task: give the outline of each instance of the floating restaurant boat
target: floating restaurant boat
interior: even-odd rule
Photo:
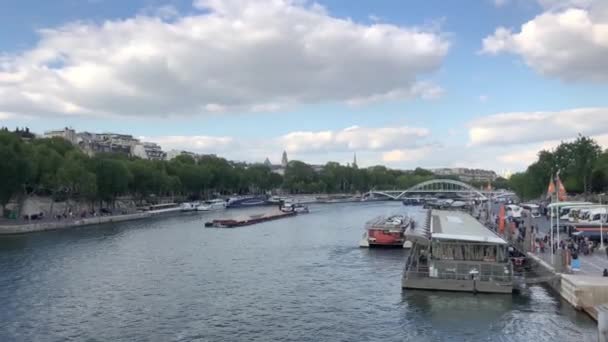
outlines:
[[[198,211],[211,211],[222,210],[226,209],[226,201],[221,199],[216,199],[207,201],[205,201],[195,209]]]
[[[405,234],[407,239],[413,242],[412,249],[405,266],[402,282],[402,288],[415,289],[455,291],[495,293],[513,293],[513,267],[509,259],[508,243],[468,214],[463,212],[433,210],[428,212],[427,222],[416,229],[408,229]]]
[[[234,208],[247,207],[267,205],[269,204],[266,196],[248,196],[244,197],[240,197],[230,198],[226,206],[228,208]]]
[[[377,247],[382,246],[389,247],[404,247],[405,240],[404,233],[409,226],[414,224],[406,215],[394,215],[387,218],[387,217],[380,216],[366,223],[366,230],[360,243],[360,247]]]
[[[270,214],[263,214],[251,215],[250,217],[242,219],[218,219],[205,223],[205,227],[222,228],[233,228],[247,226],[279,219],[284,218],[291,217],[297,215],[296,211],[287,213],[281,212],[282,213]]]

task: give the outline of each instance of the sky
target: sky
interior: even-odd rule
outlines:
[[[217,154],[232,160],[279,163],[284,149],[290,158],[312,163],[352,162],[355,152],[359,166],[385,165],[397,169],[453,167],[486,168],[503,174],[524,170],[542,149],[550,149],[581,134],[594,137],[605,149],[608,143],[608,0],[386,0],[364,1],[334,0],[99,0],[2,0],[0,43],[0,126],[27,127],[37,133],[70,126],[78,131],[126,133],[159,144],[166,150],[176,149]]]

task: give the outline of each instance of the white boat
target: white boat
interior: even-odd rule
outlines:
[[[197,211],[209,211],[224,210],[226,207],[226,201],[219,199],[216,199],[212,200],[206,201],[196,208]]]
[[[197,209],[198,203],[194,202],[185,202],[180,205],[180,210],[183,212],[194,211]]]
[[[309,213],[309,211],[308,207],[301,204],[293,203],[285,203],[285,204],[281,206],[280,211],[288,213],[292,212],[301,213]]]

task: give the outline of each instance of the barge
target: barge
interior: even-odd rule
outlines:
[[[405,266],[402,281],[402,288],[413,289],[494,293],[513,293],[513,266],[509,259],[508,243],[465,212],[434,210],[428,212],[426,225],[422,225],[417,229],[408,229],[405,234],[407,239],[413,242],[412,249]]]
[[[265,214],[253,215],[247,218],[241,219],[218,219],[205,223],[205,227],[222,228],[233,228],[247,226],[280,219],[290,217],[297,215],[297,212],[280,212],[282,213],[270,214]]]

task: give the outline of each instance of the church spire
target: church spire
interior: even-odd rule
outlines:
[[[283,167],[287,167],[288,161],[288,160],[287,156],[286,151],[283,151],[282,157],[281,164]]]

